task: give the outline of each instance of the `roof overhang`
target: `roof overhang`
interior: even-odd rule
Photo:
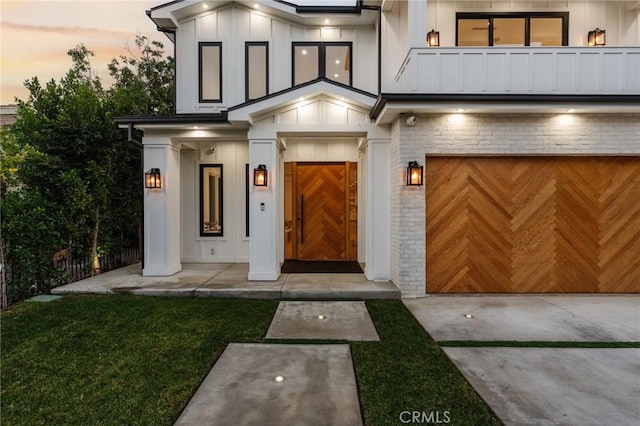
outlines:
[[[141,130],[150,129],[200,129],[223,128],[230,128],[234,126],[227,120],[227,112],[213,114],[209,113],[187,114],[180,114],[153,116],[130,116],[116,117],[114,120],[119,128],[127,128],[131,126]]]
[[[262,116],[268,113],[313,97],[320,95],[325,95],[340,101],[346,102],[359,107],[368,111],[373,107],[376,101],[376,96],[370,93],[366,92],[334,82],[325,78],[320,78],[295,87],[271,94],[262,98],[232,107],[228,111],[228,117],[229,122],[234,123],[246,122],[253,123],[255,118]]]
[[[235,3],[251,10],[276,16],[304,25],[315,26],[327,26],[325,20],[329,20],[331,26],[352,25],[374,25],[378,18],[380,0],[367,0],[313,1],[301,2],[297,5],[295,0],[287,1],[271,0],[176,0],[152,8],[146,12],[149,17],[156,25],[159,31],[167,32],[169,36],[178,26],[179,22],[193,16],[222,8],[231,4]]]
[[[377,124],[387,124],[393,122],[398,115],[404,113],[517,113],[564,113],[568,112],[583,113],[640,113],[640,95],[556,95],[506,94],[439,94],[435,95],[423,94],[393,94],[383,93],[378,97],[374,106],[371,111],[370,116]]]

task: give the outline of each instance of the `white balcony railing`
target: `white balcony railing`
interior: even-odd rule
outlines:
[[[411,49],[393,83],[382,91],[405,93],[434,93],[495,94],[517,93],[546,94],[640,94],[640,47],[609,47],[595,48],[573,47],[543,48],[537,47],[485,48],[429,48]]]

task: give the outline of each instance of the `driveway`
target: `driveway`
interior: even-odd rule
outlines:
[[[437,296],[403,301],[419,322],[435,340],[442,343],[445,352],[470,383],[506,425],[550,424],[579,425],[640,425],[640,297],[636,295],[607,296],[597,295],[572,296],[552,295],[548,296]]]

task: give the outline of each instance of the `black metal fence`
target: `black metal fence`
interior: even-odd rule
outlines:
[[[57,270],[60,278],[58,282],[64,284],[84,279],[92,276],[93,265],[89,243],[77,240],[69,247],[52,254],[51,259],[51,268]],[[0,264],[1,281],[5,286],[5,293],[7,297],[6,306],[10,305],[30,296],[41,292],[36,283],[31,284],[26,289],[24,283],[13,283],[11,264]],[[140,261],[140,246],[124,247],[117,252],[105,254],[99,254],[99,268],[95,273],[100,273],[126,266]],[[3,240],[2,252],[7,254],[7,249]]]

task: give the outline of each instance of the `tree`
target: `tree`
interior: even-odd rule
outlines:
[[[27,101],[18,101],[18,119],[8,132],[2,134],[1,194],[2,198],[2,237],[7,247],[6,260],[13,265],[13,278],[20,277],[22,290],[36,284],[39,291],[46,291],[61,278],[51,266],[52,253],[71,246],[75,239],[90,239],[89,250],[93,265],[93,273],[100,273],[100,253],[119,252],[128,236],[140,236],[141,192],[140,152],[128,143],[124,132],[116,128],[113,121],[114,116],[161,114],[173,112],[173,58],[163,58],[163,45],[138,35],[136,42],[139,53],[109,63],[110,73],[116,82],[105,91],[100,80],[93,74],[90,61],[93,53],[82,44],[68,51],[73,66],[59,82],[52,80],[43,86],[36,76],[24,83],[30,93]]]

